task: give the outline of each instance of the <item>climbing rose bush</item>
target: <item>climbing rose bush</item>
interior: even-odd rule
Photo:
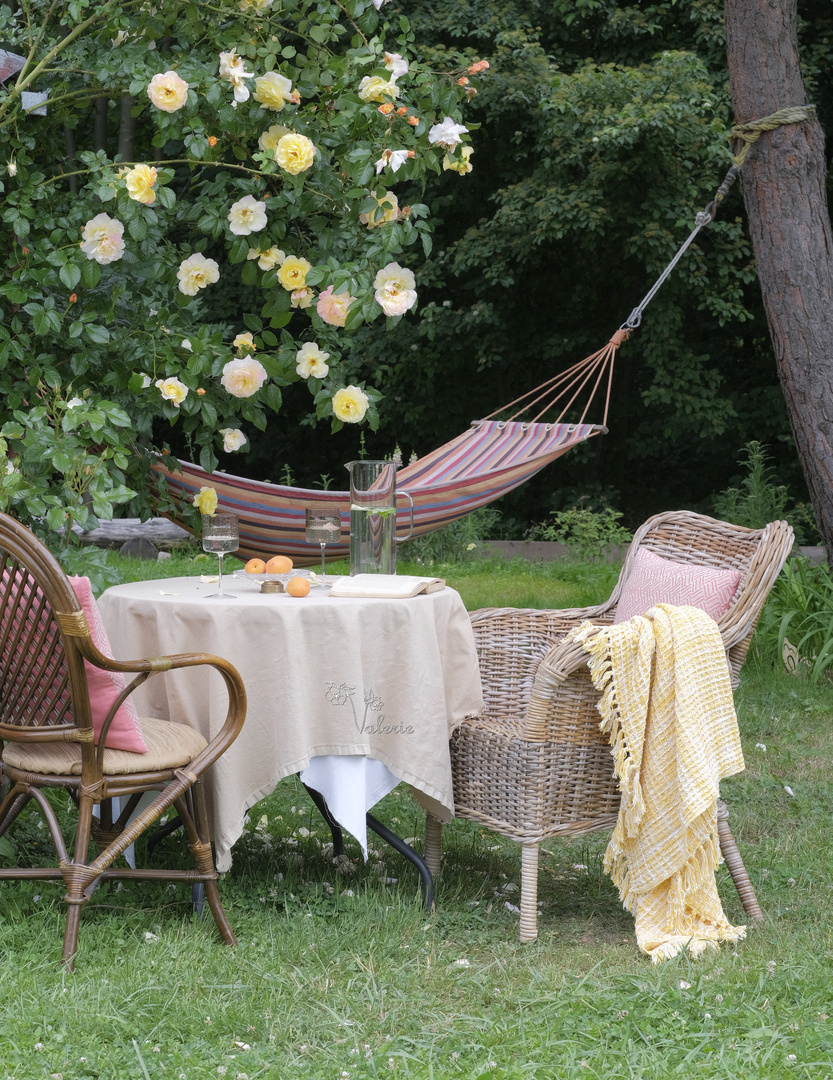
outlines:
[[[180,426],[199,463],[210,472],[226,454],[247,446],[282,407],[282,387],[304,380],[315,415],[336,430],[344,423],[377,423],[381,389],[365,385],[341,358],[346,336],[363,324],[391,322],[417,309],[419,285],[408,265],[408,248],[432,249],[428,206],[420,199],[450,151],[460,163],[471,136],[462,111],[474,88],[457,83],[472,61],[462,56],[454,70],[431,71],[414,59],[409,21],[377,0],[219,0],[212,4],[136,4],[119,0],[72,0],[66,5],[33,5],[28,21],[0,4],[0,37],[17,67],[0,90],[0,222],[0,506],[53,537],[75,522],[89,528],[124,503],[133,515],[154,512],[148,466],[162,452],[170,425]],[[214,296],[230,282],[238,282],[245,305],[229,323],[216,321]],[[29,110],[23,94],[46,95],[45,110]]]

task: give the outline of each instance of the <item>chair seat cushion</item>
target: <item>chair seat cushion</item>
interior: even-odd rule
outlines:
[[[169,770],[185,766],[207,746],[205,738],[190,726],[143,716],[140,721],[147,752],[140,755],[126,750],[105,749],[103,757],[103,773],[108,776]],[[2,760],[9,766],[42,775],[81,776],[81,747],[76,743],[36,743],[8,742],[3,749]]]
[[[741,579],[740,570],[679,563],[661,557],[646,549],[641,549],[636,556],[616,607],[615,624],[627,621],[634,616],[641,615],[658,603],[700,608],[717,621],[727,612]]]

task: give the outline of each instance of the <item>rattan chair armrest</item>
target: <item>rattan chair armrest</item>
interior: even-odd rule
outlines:
[[[586,620],[603,622],[611,621],[615,612],[615,608],[610,599],[602,604],[584,608],[560,609],[547,609],[547,615],[552,621],[563,622],[567,628],[565,633],[574,625],[579,625]],[[536,616],[542,615],[543,609],[495,608],[483,608],[470,612],[469,615],[473,628],[494,619],[502,619],[508,616],[521,616],[525,614]]]
[[[749,636],[754,629],[768,595],[792,549],[794,541],[793,531],[787,522],[775,521],[766,526],[763,539],[754,557],[744,584],[740,601],[732,605],[718,623],[723,643],[727,651]]]
[[[242,728],[246,713],[247,699],[243,681],[238,671],[229,661],[217,656],[201,653],[187,653],[148,658],[132,661],[120,661],[107,657],[98,651],[89,636],[77,638],[78,648],[84,658],[97,667],[110,671],[137,675],[119,696],[105,723],[99,743],[99,749],[103,752],[107,730],[114,714],[128,696],[151,675],[188,667],[211,666],[223,677],[229,700],[227,714],[222,727],[205,749],[191,762],[190,771],[198,775],[217,759],[234,741]]]

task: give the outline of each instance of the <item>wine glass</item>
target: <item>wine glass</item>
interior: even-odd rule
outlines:
[[[237,550],[239,546],[239,520],[237,514],[223,513],[216,513],[212,515],[202,514],[202,547],[205,552],[218,554],[219,564],[218,593],[208,594],[212,598],[234,598],[233,594],[223,593],[222,588],[223,558],[226,553]]]
[[[323,581],[325,573],[326,558],[325,554],[326,544],[338,541],[341,535],[341,511],[331,512],[326,510],[314,508],[307,508],[305,518],[305,538],[308,543],[320,543],[321,553],[321,576]]]

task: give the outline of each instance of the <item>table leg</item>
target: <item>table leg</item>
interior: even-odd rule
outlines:
[[[424,907],[429,911],[434,911],[434,895],[432,875],[425,862],[409,845],[380,822],[368,812],[366,816],[367,825],[378,835],[416,867],[420,875]]]
[[[367,826],[416,867],[420,875],[424,907],[433,912],[434,900],[433,879],[430,871],[424,860],[403,840],[380,822],[368,812],[366,818]],[[321,793],[305,785],[306,790],[330,829],[333,839],[333,849],[336,856],[343,854],[343,833],[341,828],[332,816]]]
[[[334,856],[339,856],[343,854],[344,850],[342,829],[330,813],[325,800],[321,793],[305,785],[304,786],[307,792],[324,819],[331,832]]]
[[[182,822],[178,815],[151,834],[148,840],[148,854],[156,844],[182,827]],[[192,887],[192,910],[200,918],[204,917],[205,888],[203,882],[197,882]]]

